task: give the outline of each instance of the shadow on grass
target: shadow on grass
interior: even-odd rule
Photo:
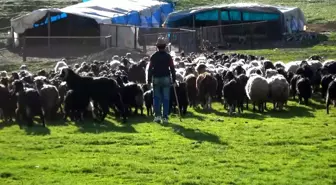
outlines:
[[[0,130],[5,129],[3,128],[14,126],[12,125],[16,125],[18,124],[14,121],[9,122],[7,121],[4,121],[0,122]]]
[[[130,125],[132,124],[127,123],[118,125],[113,122],[106,120],[102,122],[95,122],[91,120],[92,121],[76,122],[75,121],[75,125],[79,128],[77,129],[82,133],[92,133],[97,134],[107,132],[113,132],[130,133],[134,133],[137,131]]]
[[[194,140],[199,142],[203,142],[205,141],[217,144],[225,145],[229,145],[225,142],[221,142],[218,136],[215,135],[210,133],[202,132],[201,130],[197,129],[186,128],[180,125],[173,123],[167,123],[169,124],[163,126],[167,127],[171,127],[175,133],[179,135],[188,139]]]
[[[49,128],[45,127],[44,127],[41,125],[36,125],[35,123],[35,125],[31,127],[24,126],[21,128],[25,130],[23,131],[25,131],[27,135],[39,135],[43,136],[46,135],[50,135],[50,133],[51,133]]]
[[[314,115],[308,107],[299,106],[295,106],[287,105],[286,107],[285,105],[285,110],[280,111],[278,110],[274,110],[272,109],[267,112],[267,116],[268,115],[273,118],[290,119],[290,118],[299,117],[315,117]]]

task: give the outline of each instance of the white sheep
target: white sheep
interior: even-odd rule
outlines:
[[[119,68],[117,67],[121,66],[121,62],[117,60],[112,60],[110,63],[111,70],[112,68],[113,70]]]
[[[1,71],[0,74],[1,77],[7,77],[8,73],[7,75],[7,71]]]
[[[262,67],[258,66],[259,67],[253,67],[249,68],[246,72],[246,76],[249,77],[253,75],[251,74],[258,74],[259,72],[259,75],[263,76],[264,75],[263,72]]]
[[[265,104],[268,99],[269,87],[267,80],[263,77],[259,75],[255,74],[253,74],[249,79],[245,87],[246,94],[249,99],[253,102],[253,109],[255,112],[255,104],[257,104],[259,111],[263,112],[264,110],[264,102]]]
[[[301,61],[294,61],[290,62],[286,64],[285,65],[285,71],[288,72],[296,73],[296,70],[300,67]]]
[[[58,72],[62,71],[62,69],[68,67],[68,66],[65,61],[61,60],[62,61],[58,61],[54,68],[54,72],[56,73],[60,73]]]
[[[289,90],[290,92],[289,84],[286,79],[283,75],[277,74],[279,75],[272,76],[271,78],[267,79],[267,81],[269,85],[269,98],[273,103],[274,107],[274,111],[277,108],[279,108],[279,110],[282,110],[284,104],[286,104],[288,100],[289,96]]]
[[[278,71],[274,69],[267,69],[266,72],[266,78],[272,78],[270,77],[274,76],[278,74]]]

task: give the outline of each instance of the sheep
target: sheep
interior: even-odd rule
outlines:
[[[227,104],[229,108],[229,115],[232,115],[236,106],[237,106],[237,99],[239,95],[237,95],[239,89],[239,85],[236,78],[234,77],[233,76],[232,72],[228,72],[224,78],[225,82],[222,89],[223,93],[223,97],[225,102],[225,104]],[[238,111],[240,112],[240,107],[238,107]]]
[[[311,85],[310,80],[306,77],[301,76],[298,80],[296,84],[296,90],[298,94],[299,102],[301,104],[303,103],[302,99],[304,99],[305,106],[306,105],[308,105],[308,101],[312,94],[312,89]]]
[[[45,127],[44,113],[43,112],[39,93],[34,89],[28,88],[24,88],[23,82],[19,80],[15,80],[13,83],[13,93],[17,94],[17,107],[15,111],[16,116],[16,120],[21,120],[21,118],[25,121],[26,121],[28,126],[32,126],[33,124],[33,118],[36,114],[37,115],[39,116],[42,123],[43,127]],[[21,128],[21,124],[19,121],[20,126]]]
[[[286,65],[284,65],[286,64],[281,61],[278,61],[274,63],[274,66],[277,68],[285,68]]]
[[[269,86],[269,99],[273,102],[274,110],[277,108],[279,108],[279,110],[282,110],[284,103],[285,105],[288,100],[289,96],[289,84],[284,76],[277,74],[279,75],[272,76],[271,78],[267,79]]]
[[[327,90],[329,86],[329,84],[333,81],[334,77],[333,75],[324,75],[321,80],[321,95],[323,99],[326,97]]]
[[[175,88],[177,97],[179,104],[179,108],[178,106],[181,115],[185,115],[187,113],[187,109],[189,104],[187,90],[187,84],[184,82],[180,83],[177,83],[177,85]],[[171,86],[170,95],[170,111],[168,112],[176,112],[176,108],[175,108],[177,105],[175,93],[173,88],[175,87]]]
[[[41,99],[42,107],[46,118],[50,119],[54,118],[57,112],[57,111],[60,107],[61,106],[60,103],[59,93],[56,87],[52,85],[44,84],[40,80],[36,80],[38,81],[35,81],[37,89],[40,95]]]
[[[267,60],[265,60],[261,63],[263,63],[263,71],[265,71],[269,69],[276,69],[274,65],[271,61]]]
[[[135,82],[138,83],[146,83],[146,73],[145,71],[146,63],[147,62],[143,61],[138,64],[132,64],[129,69],[128,73],[128,77],[129,81]]]
[[[323,64],[322,71],[323,74],[336,74],[336,61],[328,61],[330,62],[326,62]]]
[[[329,106],[332,101],[333,101],[334,106],[335,105],[336,97],[336,81],[334,80],[331,82],[330,83],[328,87],[326,98],[326,111],[328,115],[329,113]]]
[[[152,111],[153,103],[153,90],[149,90],[145,92],[144,95],[144,100],[147,111],[147,116],[153,116],[153,109]]]
[[[268,99],[269,88],[267,80],[263,77],[259,75],[255,74],[251,76],[247,82],[246,87],[245,85],[245,90],[248,97],[253,103],[253,111],[255,111],[255,104],[257,104],[260,112],[264,112],[264,104]]]
[[[58,73],[63,69],[61,68],[66,68],[69,66],[64,62],[66,61],[60,60],[62,61],[58,61],[54,68],[54,72],[57,73]]]
[[[222,90],[224,83],[223,79],[221,75],[221,74],[216,73],[214,76],[215,77],[217,81],[217,85],[216,96],[217,101],[220,101],[221,103],[222,95]]]
[[[193,74],[189,74],[189,75],[185,77],[185,81],[187,86],[187,90],[189,102],[190,107],[196,107],[197,96],[196,81],[196,76]]]
[[[316,60],[311,60],[307,62],[309,63],[308,64],[311,68],[314,73],[315,73],[324,66],[322,64],[320,61]]]
[[[83,115],[89,106],[90,104],[90,97],[86,94],[82,94],[81,91],[75,90],[71,90],[71,89],[66,92],[64,100],[64,113],[63,120],[66,121],[68,117],[70,117],[71,121],[83,121]]]
[[[295,73],[300,66],[301,61],[291,61],[293,62],[286,63],[285,68],[286,72],[290,72]]]
[[[278,71],[274,69],[269,68],[269,69],[266,70],[266,78],[270,78],[278,74]]]
[[[211,105],[212,101],[212,97],[216,95],[217,84],[217,80],[211,74],[207,73],[203,73],[199,75],[196,80],[196,87],[198,94],[198,98],[199,96],[201,104],[203,108],[204,109],[212,109]]]
[[[207,66],[204,64],[199,64],[196,66],[196,70],[198,74],[201,74],[206,72]]]
[[[249,77],[253,74],[257,74],[261,76],[263,76],[263,71],[262,73],[261,67],[251,67],[253,68],[249,68],[246,72],[247,77]]]
[[[2,110],[3,116],[4,121],[8,121],[11,122],[14,116],[15,112],[16,101],[15,96],[11,94],[11,93],[5,85],[0,84],[0,109]]]
[[[124,84],[121,79],[119,75],[117,78],[117,82],[120,87],[121,87],[120,92],[125,109],[128,115],[132,107],[136,108],[135,109],[134,114],[136,114],[138,113],[138,109],[140,109],[141,113],[142,116],[143,114],[143,106],[144,100],[143,91],[141,87],[135,83],[131,82]]]
[[[243,112],[243,104],[245,99],[246,103],[246,109],[248,109],[248,99],[245,89],[245,87],[249,78],[244,74],[242,74],[237,77],[237,81],[239,84],[239,91],[238,91],[240,95],[237,97],[239,98],[237,102],[237,106],[240,107],[241,111]]]
[[[77,74],[71,69],[66,68],[62,69],[60,77],[62,80],[67,82],[68,88],[75,90],[81,91],[83,95],[88,96],[93,100],[95,107],[99,106],[101,108],[97,111],[101,110],[100,119],[102,122],[106,116],[109,111],[109,106],[113,107],[116,106],[119,112],[116,114],[118,117],[120,112],[124,122],[126,121],[126,118],[124,106],[122,102],[120,92],[120,88],[115,80],[102,77],[90,78],[92,77],[82,77]]]
[[[117,60],[112,60],[109,64],[111,69],[114,70],[121,66],[121,62]]]

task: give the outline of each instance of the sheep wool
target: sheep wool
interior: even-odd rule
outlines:
[[[263,102],[267,100],[268,98],[269,87],[268,84],[267,80],[263,77],[259,75],[255,75],[255,74],[251,76],[247,82],[245,89],[247,95],[249,99],[255,102]]]

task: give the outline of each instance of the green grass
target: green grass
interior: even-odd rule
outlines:
[[[215,111],[208,113],[193,110],[180,122],[173,114],[170,125],[164,126],[151,122],[151,118],[132,118],[128,124],[121,124],[110,118],[105,122],[101,124],[86,123],[82,124],[66,123],[54,123],[46,128],[38,127],[19,129],[18,125],[10,125],[0,124],[0,184],[72,184],[211,184],[317,184],[336,184],[336,111],[333,107],[330,115],[326,115],[322,105],[315,102],[309,107],[290,102],[287,108],[283,112],[269,111],[263,114],[247,112],[235,117],[228,117],[222,107],[216,103],[214,107]]]
[[[336,15],[331,13],[335,10],[336,6],[336,1],[332,0],[249,0],[195,0],[179,0],[177,8],[181,10],[181,9],[190,8],[195,6],[199,6],[216,4],[227,3],[248,2],[265,3],[263,4],[277,5],[292,6],[301,8],[304,13],[308,23],[319,23],[334,22],[336,19]]]

